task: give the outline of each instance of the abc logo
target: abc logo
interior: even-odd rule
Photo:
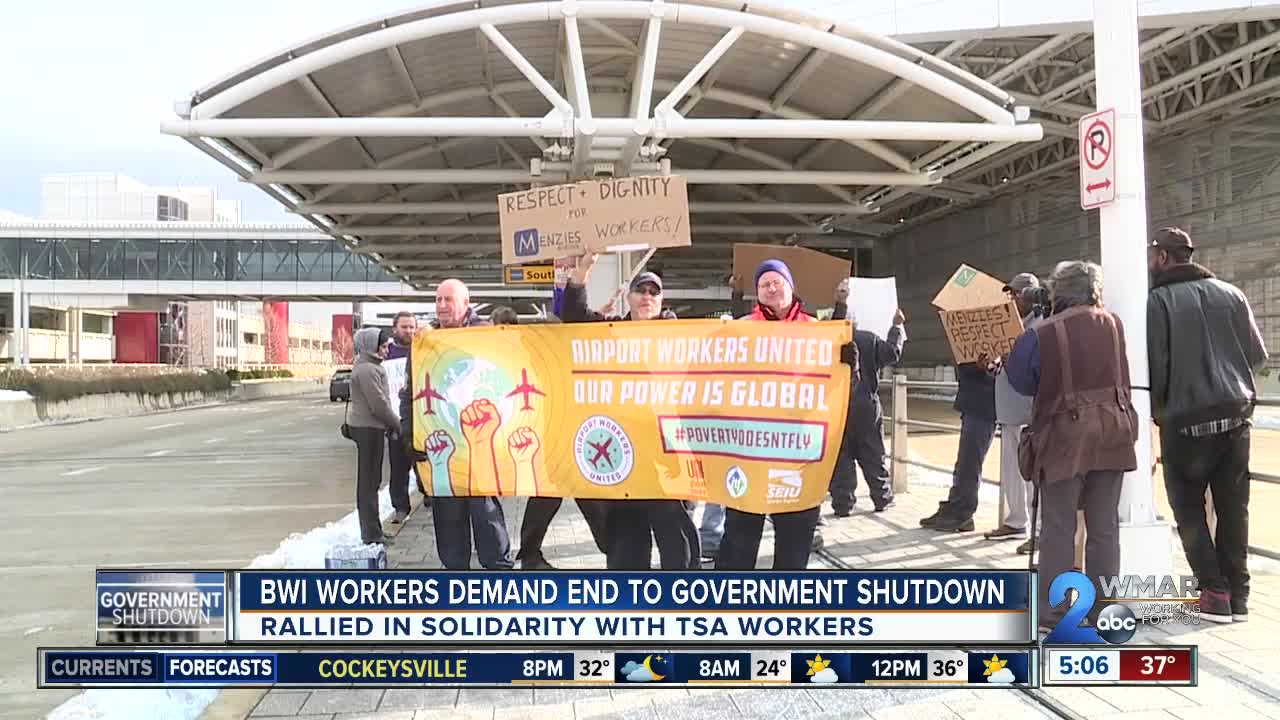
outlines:
[[[1121,604],[1113,604],[1101,611],[1096,623],[1096,628],[1102,639],[1111,644],[1123,644],[1132,638],[1136,632],[1138,622],[1132,611],[1127,607]]]

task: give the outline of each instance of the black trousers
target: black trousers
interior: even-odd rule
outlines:
[[[496,497],[436,497],[432,505],[433,522],[438,554],[445,568],[451,570],[466,570],[471,568],[472,542],[473,535],[480,565],[487,569],[509,569],[513,567],[509,537],[502,507]]]
[[[965,520],[973,517],[979,504],[979,491],[983,465],[995,434],[995,421],[962,414],[961,430],[958,451],[949,495],[945,505],[947,517]]]
[[[893,500],[892,485],[886,463],[886,454],[883,439],[883,420],[881,404],[878,399],[869,401],[862,399],[855,400],[847,423],[830,488],[833,511],[851,511],[856,503],[856,482],[855,463],[861,471],[873,504],[877,508],[883,507]]]
[[[361,534],[361,539],[364,544],[376,543],[382,541],[383,533],[379,509],[378,493],[382,480],[384,449],[387,441],[384,429],[365,427],[351,427],[351,435],[356,444],[357,456],[356,505]]]
[[[1049,604],[1049,587],[1058,575],[1073,568],[1075,559],[1075,542],[1078,509],[1084,509],[1086,527],[1085,572],[1093,582],[1097,599],[1104,597],[1099,578],[1118,575],[1120,567],[1120,548],[1118,503],[1122,486],[1123,473],[1118,471],[1095,471],[1085,475],[1043,484],[1040,491],[1041,530],[1038,545],[1040,556],[1038,568],[1040,615],[1041,626],[1052,626],[1063,617],[1069,606],[1067,601],[1052,609]],[[1088,616],[1094,622],[1105,605],[1096,601]]]
[[[661,568],[666,570],[694,569],[700,567],[700,551],[697,529],[694,525],[686,504],[680,500],[613,500],[608,502],[607,537],[607,568],[611,570],[650,570],[653,542],[657,543]]]
[[[771,515],[775,537],[773,570],[794,570],[807,568],[814,533],[820,511],[820,506],[808,510]],[[751,570],[755,568],[766,515],[743,512],[727,507],[724,534],[715,566],[717,570]]]
[[[520,548],[516,556],[520,560],[528,560],[542,557],[542,545],[550,524],[562,504],[562,498],[554,497],[530,497],[526,504],[520,530]],[[588,499],[576,499],[577,506],[586,520],[596,545],[600,552],[607,554],[608,550],[607,537],[607,522],[608,508],[607,501]]]
[[[1189,437],[1161,428],[1161,450],[1163,457],[1165,486],[1185,554],[1202,590],[1226,591],[1243,598],[1249,595],[1250,577],[1247,566],[1250,484],[1250,427],[1245,425],[1228,432],[1202,437]],[[1205,488],[1211,489],[1217,524],[1215,537],[1209,535],[1205,509]]]
[[[389,492],[393,507],[398,511],[407,513],[411,510],[409,492],[409,478],[411,465],[405,443],[398,440],[393,440],[388,442],[388,455],[390,467]]]

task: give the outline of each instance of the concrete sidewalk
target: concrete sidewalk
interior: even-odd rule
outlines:
[[[1132,643],[1200,645],[1200,687],[1188,688],[1071,688],[1029,693],[1019,691],[832,689],[687,690],[683,689],[428,689],[272,690],[253,708],[251,718],[283,717],[312,720],[423,720],[439,718],[542,718],[565,720],[576,718],[660,718],[667,720],[690,718],[774,719],[871,718],[878,720],[973,719],[1056,717],[1139,720],[1280,718],[1280,567],[1254,558],[1250,622],[1219,627],[1206,623],[1193,630],[1144,629]],[[987,542],[979,532],[953,535],[919,529],[918,519],[932,513],[945,491],[918,483],[885,514],[871,514],[862,489],[862,506],[851,518],[835,519],[824,508],[826,546],[833,556],[857,568],[1025,568],[1027,558],[1013,554],[1017,542]],[[543,550],[553,566],[565,568],[600,568],[604,563],[574,502],[565,502],[549,533]],[[395,567],[438,568],[430,512],[417,511],[400,533],[389,557]],[[511,536],[516,539],[524,499],[504,500]],[[989,498],[978,511],[980,532],[996,514]],[[761,567],[771,562],[772,538],[767,526],[761,550]],[[831,568],[830,562],[816,554],[811,561],[812,568]],[[1179,572],[1188,572],[1178,550]]]

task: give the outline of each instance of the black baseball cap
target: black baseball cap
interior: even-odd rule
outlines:
[[[1166,249],[1179,249],[1194,250],[1194,245],[1190,237],[1184,230],[1174,227],[1166,227],[1158,230],[1153,234],[1150,246]]]
[[[660,292],[664,290],[661,278],[656,274],[652,272],[642,272],[635,277],[631,282],[630,287],[630,291],[635,291],[645,284],[653,284]]]

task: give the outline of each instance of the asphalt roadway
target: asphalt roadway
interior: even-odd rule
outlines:
[[[354,446],[338,434],[343,405],[330,403],[324,389],[315,394],[0,433],[0,718],[40,718],[75,692],[35,689],[36,646],[91,646],[94,642],[94,569],[105,566],[192,568],[244,567],[257,556],[271,551],[292,532],[302,532],[346,515],[354,506]]]

